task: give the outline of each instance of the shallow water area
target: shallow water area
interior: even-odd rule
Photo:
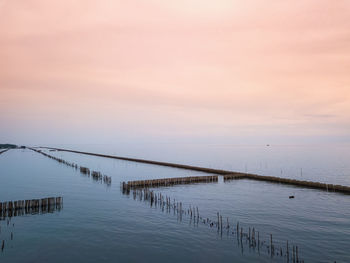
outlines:
[[[11,222],[8,226],[6,220],[0,221],[1,228],[0,239],[6,241],[4,250],[0,254],[0,258],[7,262],[40,261],[60,262],[64,261],[109,262],[115,259],[124,262],[145,260],[156,262],[164,261],[171,262],[179,261],[190,262],[194,261],[207,262],[218,260],[222,262],[234,261],[239,262],[285,262],[285,257],[271,257],[265,248],[258,252],[245,245],[243,249],[238,244],[236,238],[226,233],[222,234],[205,224],[194,224],[187,215],[180,220],[178,216],[150,206],[148,202],[133,200],[132,195],[123,195],[120,190],[120,182],[131,180],[204,175],[197,172],[156,166],[63,152],[46,152],[113,177],[110,186],[95,181],[71,167],[66,166],[30,150],[11,150],[0,156],[1,177],[0,194],[0,201],[28,199],[55,196],[63,196],[64,200],[63,210],[52,213],[12,217]],[[276,246],[289,240],[290,244],[297,244],[302,258],[307,262],[350,262],[350,257],[346,247],[350,242],[350,205],[349,196],[315,190],[244,180],[226,182],[220,181],[215,183],[161,187],[154,190],[182,202],[184,207],[197,206],[201,217],[215,220],[217,211],[234,224],[238,221],[243,228],[253,227],[261,233],[261,238],[268,241],[269,234],[273,235]],[[289,199],[288,195],[294,195],[296,199]]]
[[[243,145],[201,144],[172,144],[149,144],[105,145],[51,145],[54,147],[68,149],[136,158],[191,165],[204,167],[242,172],[254,173],[262,175],[283,177],[302,180],[308,180],[333,184],[338,184],[350,186],[350,144],[282,145]],[[68,155],[69,157],[83,159],[93,161],[85,156]],[[67,156],[67,152],[53,152],[59,156]]]

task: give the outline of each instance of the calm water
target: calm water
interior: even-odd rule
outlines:
[[[206,167],[221,169],[255,173],[265,175],[285,177],[298,179],[319,181],[329,183],[346,185],[350,186],[350,144],[342,144],[334,145],[330,144],[320,145],[283,145],[257,146],[223,145],[211,144],[213,145],[193,144],[129,144],[127,145],[52,145],[62,148],[124,156],[169,162],[173,162]]]
[[[235,238],[225,233],[221,236],[215,229],[202,224],[194,225],[185,216],[180,223],[176,215],[165,213],[158,208],[152,208],[146,203],[133,200],[132,196],[123,195],[120,191],[119,182],[135,179],[203,175],[195,172],[62,152],[48,152],[54,155],[112,176],[111,187],[93,181],[71,168],[29,150],[11,150],[0,156],[0,201],[28,199],[53,196],[64,196],[64,210],[50,214],[14,217],[8,227],[6,221],[0,221],[1,230],[0,239],[6,241],[5,249],[0,255],[0,262],[37,262],[41,261],[60,262],[87,262],[106,261],[131,262],[135,261],[156,262],[210,262],[214,261],[227,262],[285,262],[283,258],[276,256],[272,258],[263,249],[260,254],[246,246],[242,251]],[[217,211],[234,222],[239,221],[245,230],[250,226],[260,231],[261,239],[267,239],[272,232],[276,245],[283,244],[288,240],[290,244],[297,244],[304,262],[350,262],[350,196],[253,181],[242,180],[225,183],[221,181],[217,183],[179,186],[155,189],[182,202],[184,206],[197,205],[202,216],[215,220]],[[197,147],[183,146],[180,154],[180,148],[155,147],[151,152],[148,148],[123,148],[111,150],[106,147],[86,146],[79,149],[101,152],[220,168],[307,179],[350,185],[349,147],[344,146],[320,147],[242,147]],[[296,199],[287,199],[292,193]],[[13,231],[13,240],[9,239]]]

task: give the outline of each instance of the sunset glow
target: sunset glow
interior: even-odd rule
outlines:
[[[168,1],[155,0],[147,1],[43,1],[9,1],[0,0],[0,136],[3,140],[28,143],[102,142],[148,138],[159,138],[166,141],[176,137],[187,139],[196,138],[226,138],[232,141],[251,136],[264,137],[309,137],[346,138],[350,141],[350,2],[318,0],[296,1],[257,1],[200,1],[196,0]]]

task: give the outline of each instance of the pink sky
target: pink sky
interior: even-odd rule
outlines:
[[[58,1],[36,0],[0,0],[0,140],[25,143],[103,142],[144,138],[214,138],[275,137],[323,136],[336,138],[350,135],[350,1],[344,0],[333,1],[317,0],[296,1],[258,0],[245,1],[223,0],[216,1],[182,0],[175,1],[155,0],[106,1],[80,0]]]

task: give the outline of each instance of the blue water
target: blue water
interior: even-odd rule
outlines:
[[[287,262],[284,257],[277,256],[271,257],[265,248],[258,252],[248,246],[239,246],[234,236],[220,233],[204,224],[194,225],[186,215],[181,222],[176,214],[163,212],[158,208],[150,207],[149,203],[133,200],[132,195],[122,195],[119,182],[138,179],[204,175],[200,173],[189,171],[63,152],[46,152],[113,177],[111,186],[96,182],[73,169],[30,150],[11,150],[0,156],[0,201],[28,199],[55,196],[64,196],[64,208],[58,213],[13,217],[9,226],[6,221],[0,221],[1,230],[0,241],[5,240],[5,248],[0,254],[0,262],[97,262],[133,262],[137,261],[154,262],[210,262],[214,261],[227,262]],[[300,256],[307,262],[350,262],[349,246],[350,242],[350,197],[346,195],[247,180],[224,182],[220,179],[218,183],[176,186],[169,188],[157,188],[156,191],[182,202],[184,207],[197,206],[202,217],[215,220],[217,211],[235,225],[238,220],[245,231],[251,226],[260,232],[261,239],[268,241],[271,233],[276,246],[284,246],[285,242],[298,245]],[[223,147],[212,147],[211,151],[205,151],[200,147],[194,150],[183,151],[184,155],[178,155],[179,148],[168,152],[163,149],[151,153],[146,149],[114,150],[116,154],[138,157],[228,169],[291,177],[346,184],[350,182],[349,147],[335,146],[325,151],[320,151],[320,147],[251,147],[241,147],[221,151]],[[115,153],[102,146],[99,153]],[[87,147],[83,150],[94,151],[93,147]],[[295,195],[295,199],[289,199],[288,195]],[[9,238],[13,231],[13,241]]]
[[[299,145],[251,145],[249,146],[239,145],[195,144],[129,144],[125,145],[52,145],[58,147],[106,154],[117,155],[154,160],[200,166],[205,167],[254,173],[263,175],[276,176],[306,180],[310,180],[328,183],[341,184],[350,186],[350,144]]]

